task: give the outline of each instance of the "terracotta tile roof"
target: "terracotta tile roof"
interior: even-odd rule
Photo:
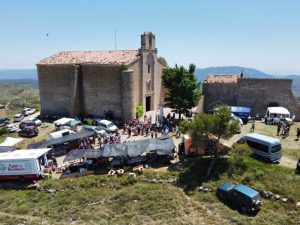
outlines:
[[[133,61],[139,57],[138,52],[137,50],[119,50],[111,51],[113,50],[109,51],[63,51],[49,57],[40,61],[38,64],[44,65],[51,64],[116,64],[118,65],[123,64],[127,64]]]
[[[242,75],[232,74],[231,75],[225,74],[227,75],[223,74],[215,74],[213,75],[209,75],[205,81],[203,82],[206,83],[237,83],[238,78],[242,77],[240,76]]]

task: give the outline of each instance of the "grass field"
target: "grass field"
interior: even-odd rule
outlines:
[[[283,155],[289,157],[293,159],[296,159],[300,158],[300,141],[296,141],[296,130],[299,126],[300,129],[300,122],[294,122],[290,129],[289,136],[285,137],[281,135],[278,136],[276,135],[277,131],[277,126],[273,125],[267,125],[264,123],[260,121],[256,121],[255,132],[276,138],[280,139],[282,143],[283,153]],[[226,142],[230,145],[234,142],[236,141],[245,134],[250,133],[251,123],[247,123],[249,124],[244,125],[242,129],[242,133],[234,136],[229,140],[225,141]]]
[[[296,202],[300,202],[300,176],[295,174],[294,170],[278,165],[264,163],[247,156],[230,155],[230,157],[220,158],[211,179],[205,179],[205,174],[211,158],[187,158],[169,166],[166,170],[151,169],[145,170],[144,174],[135,178],[130,177],[126,174],[122,177],[109,177],[99,174],[77,178],[58,180],[45,180],[40,182],[42,189],[54,189],[59,191],[54,193],[38,190],[28,190],[20,191],[8,189],[0,189],[0,224],[138,224],[256,224],[294,224],[300,221],[300,207],[296,208]],[[237,209],[219,201],[214,192],[197,192],[199,186],[208,187],[215,190],[217,186],[226,181],[237,183],[241,182],[259,190],[266,190],[293,199],[294,203],[284,203],[280,201],[263,199],[263,204],[259,213],[254,216],[241,215]],[[295,140],[295,132],[300,123],[296,123],[292,126],[289,137],[276,136],[276,127],[263,124],[257,120],[255,132],[269,135],[281,139],[283,146],[283,155],[295,159],[299,156],[299,142]],[[53,125],[49,125],[40,129],[41,133],[38,137],[24,140],[19,147],[23,148],[31,143],[46,139],[48,134],[54,129]],[[246,124],[241,134],[235,136],[226,142],[232,143],[245,133],[249,133],[251,124]],[[176,178],[176,184],[170,184],[165,181]],[[10,134],[10,136],[17,136],[17,134]]]
[[[40,141],[47,140],[48,136],[48,134],[54,131],[55,129],[54,125],[51,123],[46,123],[46,122],[42,124],[44,125],[38,127],[39,131],[39,135],[35,137],[31,138],[23,138],[23,141],[18,144],[17,147],[21,149],[27,149],[28,144],[32,144]],[[4,138],[9,137],[20,138],[20,137],[17,132],[13,132],[15,133],[10,133],[0,136],[0,143],[1,143],[6,139]]]
[[[145,171],[143,175],[136,178],[125,175],[121,177],[108,177],[104,175],[94,175],[77,178],[60,180],[46,180],[41,182],[41,188],[46,189],[57,189],[56,193],[48,193],[44,191],[32,190],[21,191],[9,190],[1,190],[0,201],[0,223],[11,224],[23,223],[32,224],[158,224],[293,224],[300,220],[300,209],[295,207],[295,203],[284,203],[273,200],[263,200],[262,210],[255,216],[249,216],[240,214],[237,209],[231,207],[219,201],[214,192],[198,192],[196,187],[203,186],[215,189],[221,182],[228,181],[237,183],[242,182],[250,185],[255,188],[266,190],[300,201],[300,177],[291,170],[276,165],[263,163],[246,156],[235,156],[235,157],[219,159],[215,172],[210,180],[205,180],[204,176],[210,158],[191,158],[170,166],[166,172],[155,172],[151,169]],[[175,179],[177,179],[176,185],[155,182],[151,183],[146,181]]]

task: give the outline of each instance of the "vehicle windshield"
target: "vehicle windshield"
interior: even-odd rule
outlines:
[[[101,131],[102,129],[98,127],[97,128],[96,126],[95,131]]]
[[[252,201],[254,202],[258,200],[260,200],[260,195],[258,194],[252,197]]]
[[[273,146],[271,150],[272,153],[279,152],[281,149],[281,144],[279,144],[274,146]]]
[[[114,123],[108,123],[107,126],[109,128],[115,125],[112,124]]]

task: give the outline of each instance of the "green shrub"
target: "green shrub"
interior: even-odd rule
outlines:
[[[142,105],[138,105],[140,106],[136,106],[136,118],[138,119],[139,118],[143,115],[144,111],[144,109]]]
[[[135,184],[137,181],[137,179],[132,176],[129,176],[121,182],[121,185],[126,186]]]
[[[261,170],[262,169],[257,169],[255,172],[255,179],[260,179],[264,177],[265,175],[265,171]]]
[[[242,180],[243,183],[247,183],[251,182],[254,178],[252,173],[251,172],[247,172],[247,174],[246,172]]]
[[[4,126],[0,128],[0,135],[7,134],[9,132],[7,127],[5,126]]]
[[[93,119],[89,118],[87,120],[87,124],[89,125],[93,125]]]
[[[234,146],[231,151],[231,154],[244,155],[250,156],[252,153],[252,151],[250,147],[246,144],[238,144]]]

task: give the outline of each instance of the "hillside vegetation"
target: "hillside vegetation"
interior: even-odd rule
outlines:
[[[105,175],[94,175],[77,178],[69,178],[62,180],[46,180],[42,182],[39,190],[25,190],[21,191],[11,190],[0,190],[0,223],[11,224],[23,223],[30,224],[168,224],[279,224],[293,224],[300,220],[300,209],[296,207],[295,202],[289,203],[272,200],[263,200],[262,208],[257,215],[250,216],[241,214],[232,206],[222,203],[216,196],[214,192],[202,192],[198,191],[199,186],[209,187],[214,190],[221,182],[228,181],[237,183],[242,182],[260,190],[267,190],[290,198],[295,201],[300,199],[300,178],[291,170],[275,165],[263,163],[247,156],[236,156],[229,158],[222,158],[218,160],[216,171],[210,180],[204,179],[207,166],[211,158],[188,158],[181,163],[171,165],[167,170],[148,169],[140,176],[134,178],[125,174],[121,177],[109,177]]]
[[[22,109],[23,106],[29,107],[33,107],[37,109],[40,109],[39,95],[39,91],[36,89],[31,88],[18,85],[0,85],[0,94],[1,92],[0,99],[0,104],[6,105],[8,110],[18,110]]]

